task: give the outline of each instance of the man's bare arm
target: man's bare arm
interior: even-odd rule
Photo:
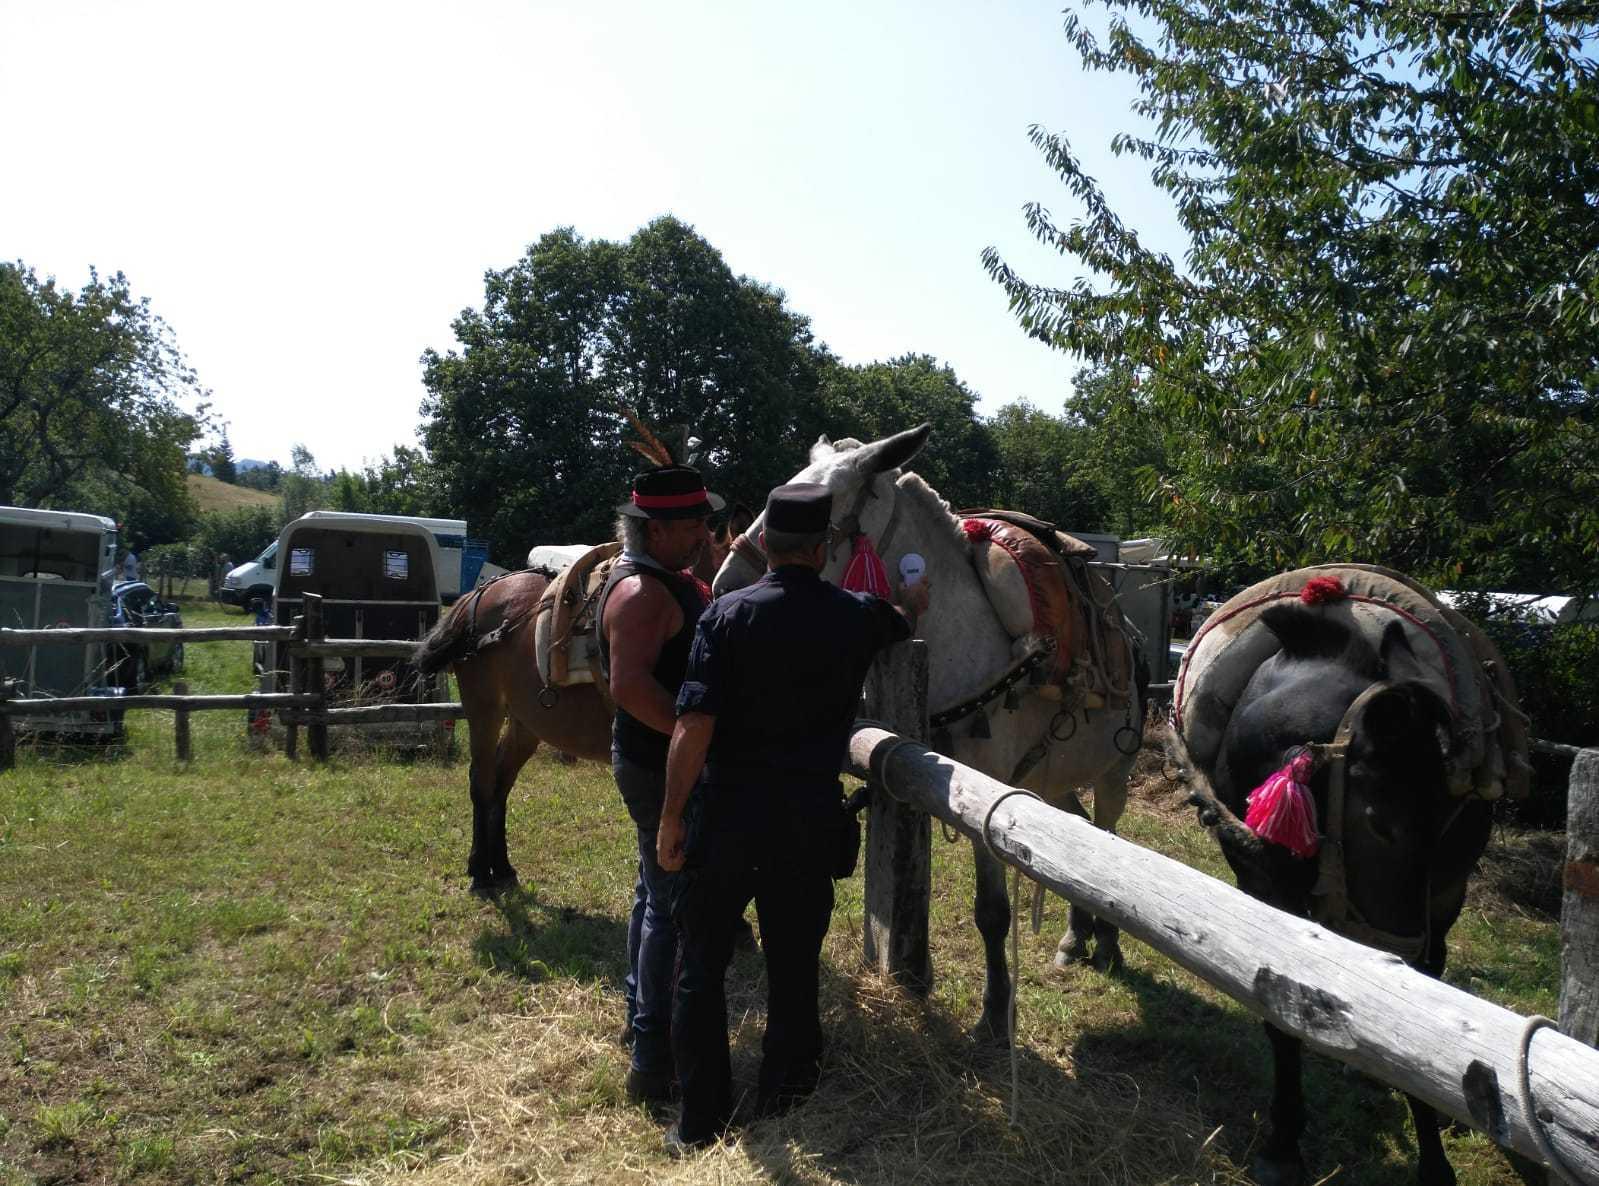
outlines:
[[[657,841],[657,862],[665,871],[677,871],[684,864],[682,815],[690,793],[703,769],[716,724],[717,717],[704,713],[688,712],[678,719],[672,732],[666,770],[665,795]]]
[[[663,734],[671,734],[675,723],[675,700],[673,695],[654,678],[653,671],[665,642],[682,627],[682,609],[659,581],[635,575],[617,584],[605,606],[604,627],[610,652],[610,690],[613,701],[642,723]]]

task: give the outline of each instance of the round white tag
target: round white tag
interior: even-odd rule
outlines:
[[[898,566],[902,583],[907,586],[917,584],[922,578],[926,571],[926,563],[922,556],[916,553],[908,553],[901,557]]]

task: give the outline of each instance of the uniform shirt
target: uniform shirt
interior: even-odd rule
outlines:
[[[693,711],[717,717],[707,761],[707,781],[723,785],[750,782],[826,783],[836,785],[867,669],[881,648],[910,637],[910,624],[891,604],[871,595],[846,592],[822,580],[817,572],[804,566],[782,566],[748,587],[716,599],[699,620],[676,707],[679,716]]]

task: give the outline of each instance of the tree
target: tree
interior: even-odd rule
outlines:
[[[1159,422],[1169,453],[1155,491],[1162,514],[1186,544],[1258,569],[1329,559],[1377,560],[1439,582],[1591,589],[1599,556],[1599,452],[1595,426],[1599,347],[1599,94],[1592,51],[1599,26],[1592,8],[1570,3],[1441,5],[1432,0],[1324,0],[1288,5],[1182,0],[1102,0],[1111,17],[1099,32],[1071,13],[1066,31],[1089,68],[1129,72],[1139,83],[1148,130],[1116,136],[1112,148],[1150,161],[1154,183],[1170,195],[1192,246],[1182,266],[1147,247],[1117,213],[1062,138],[1034,128],[1033,138],[1084,212],[1065,226],[1036,204],[1027,213],[1033,233],[1099,278],[1057,288],[1028,283],[990,249],[984,259],[1028,333],[1125,377],[1123,402]]]
[[[19,263],[0,263],[0,503],[88,510],[123,519],[144,544],[179,537],[196,512],[185,483],[187,451],[207,423],[203,392],[178,350],[168,327],[150,311],[147,300],[135,299],[121,272],[104,281],[94,271],[81,291],[74,294]]]
[[[924,421],[932,422],[933,432],[926,447],[915,458],[914,469],[955,508],[993,506],[999,454],[992,436],[975,412],[976,395],[956,375],[950,367],[925,354],[907,354],[889,361],[856,366],[833,364],[824,370],[820,393],[822,424],[831,435],[871,440],[902,431]]]
[[[1053,416],[1022,400],[1003,406],[987,423],[1000,461],[995,483],[995,505],[1024,512],[1053,522],[1066,531],[1098,532],[1110,530],[1110,501],[1096,484],[1096,469],[1085,460],[1090,449],[1089,430],[1062,417]]]
[[[209,450],[206,456],[206,460],[210,467],[212,475],[221,481],[232,484],[236,482],[238,476],[233,453],[226,428],[221,431],[219,442]]]
[[[571,542],[609,538],[615,508],[640,462],[622,443],[631,432],[620,409],[625,403],[666,439],[703,441],[702,465],[714,487],[731,498],[762,499],[774,476],[792,473],[805,458],[806,432],[813,427],[817,372],[824,354],[812,344],[806,319],[786,309],[782,294],[731,272],[714,248],[677,219],[663,216],[623,243],[584,239],[569,227],[549,232],[508,269],[487,273],[483,308],[465,310],[454,324],[459,350],[424,353],[423,441],[437,482],[435,506],[462,512],[501,556],[522,555],[533,542]]]
[[[282,493],[284,522],[290,522],[310,510],[325,509],[330,505],[330,480],[319,471],[313,455],[303,444],[295,444],[291,450],[291,469],[282,474],[280,485]]]

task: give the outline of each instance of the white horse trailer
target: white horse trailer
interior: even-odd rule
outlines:
[[[27,629],[106,626],[117,546],[117,526],[111,519],[94,514],[0,506],[0,626]],[[93,695],[116,696],[122,690],[109,686],[105,643],[79,643],[0,647],[0,679],[15,681],[13,694],[22,699]],[[121,734],[122,715],[109,698],[107,710],[17,717],[13,727],[37,732],[111,737]]]

